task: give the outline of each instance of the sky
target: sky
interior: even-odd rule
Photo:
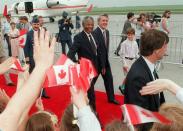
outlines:
[[[182,4],[183,6],[183,0],[90,0],[90,3],[94,4],[94,6],[101,7],[113,7],[117,6],[115,7],[130,6],[143,6],[160,5],[177,5]],[[1,14],[5,4],[7,4],[9,7],[13,2],[20,1],[22,0],[1,0],[0,7],[0,12]],[[47,0],[43,0],[45,1]]]

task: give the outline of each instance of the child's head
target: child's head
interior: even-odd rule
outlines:
[[[29,119],[26,125],[26,127],[25,131],[39,131],[37,130],[44,131],[54,131],[56,127],[58,121],[56,116],[50,113],[50,112],[45,111],[41,111],[39,112],[38,112],[32,115]]]
[[[16,25],[15,22],[11,22],[10,24],[12,29],[14,29]]]
[[[68,105],[68,106],[65,110],[63,115],[61,119],[60,130],[61,131],[79,131],[79,128],[76,121],[77,121],[77,118],[74,117],[74,111],[73,104],[72,104]]]
[[[133,41],[134,39],[135,34],[135,30],[132,28],[128,28],[127,31],[127,36],[128,40]]]

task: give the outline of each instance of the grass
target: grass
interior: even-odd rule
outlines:
[[[93,8],[92,12],[88,13],[82,13],[80,14],[87,15],[85,14],[90,15],[94,15],[103,14],[103,13],[119,15],[126,14],[129,12],[135,12],[133,13],[138,14],[142,12],[154,12],[158,14],[162,14],[165,10],[171,10],[172,14],[183,14],[183,5],[162,5],[158,6],[138,6],[134,7],[136,6],[120,7],[103,7],[105,8],[95,7]],[[0,18],[2,15],[3,14],[0,14]]]
[[[165,10],[171,10],[172,14],[179,14],[183,13],[183,5],[163,5],[159,6],[139,6],[133,7],[135,6],[131,7],[133,6],[125,7],[106,7],[102,8],[94,7],[92,11],[88,14],[94,15],[103,14],[101,13],[116,14],[127,14],[129,12],[135,12],[133,13],[138,14],[142,12],[154,12],[158,14],[162,14]]]

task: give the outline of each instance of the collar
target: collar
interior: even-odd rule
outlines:
[[[105,31],[107,30],[103,29],[99,26],[98,26],[102,33]]]
[[[155,64],[154,64],[148,60],[148,59],[143,56],[142,56],[149,68],[151,72],[152,73],[153,73],[155,68]]]
[[[92,34],[90,33],[88,33],[84,31],[88,38],[90,34],[92,37]]]

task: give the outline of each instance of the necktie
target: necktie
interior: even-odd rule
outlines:
[[[160,105],[164,103],[165,101],[165,100],[163,92],[160,92],[158,96],[157,96],[159,100],[160,103],[158,104]],[[154,69],[153,73],[155,81],[157,79],[159,79],[158,75],[155,69]]]
[[[155,80],[159,78],[157,73],[155,69],[154,68],[153,75]]]
[[[107,48],[107,40],[106,35],[106,31],[103,31],[103,35],[106,48]]]
[[[97,50],[94,42],[91,35],[89,35],[90,41],[91,47],[92,45],[92,50],[93,50],[95,54],[97,54]]]

